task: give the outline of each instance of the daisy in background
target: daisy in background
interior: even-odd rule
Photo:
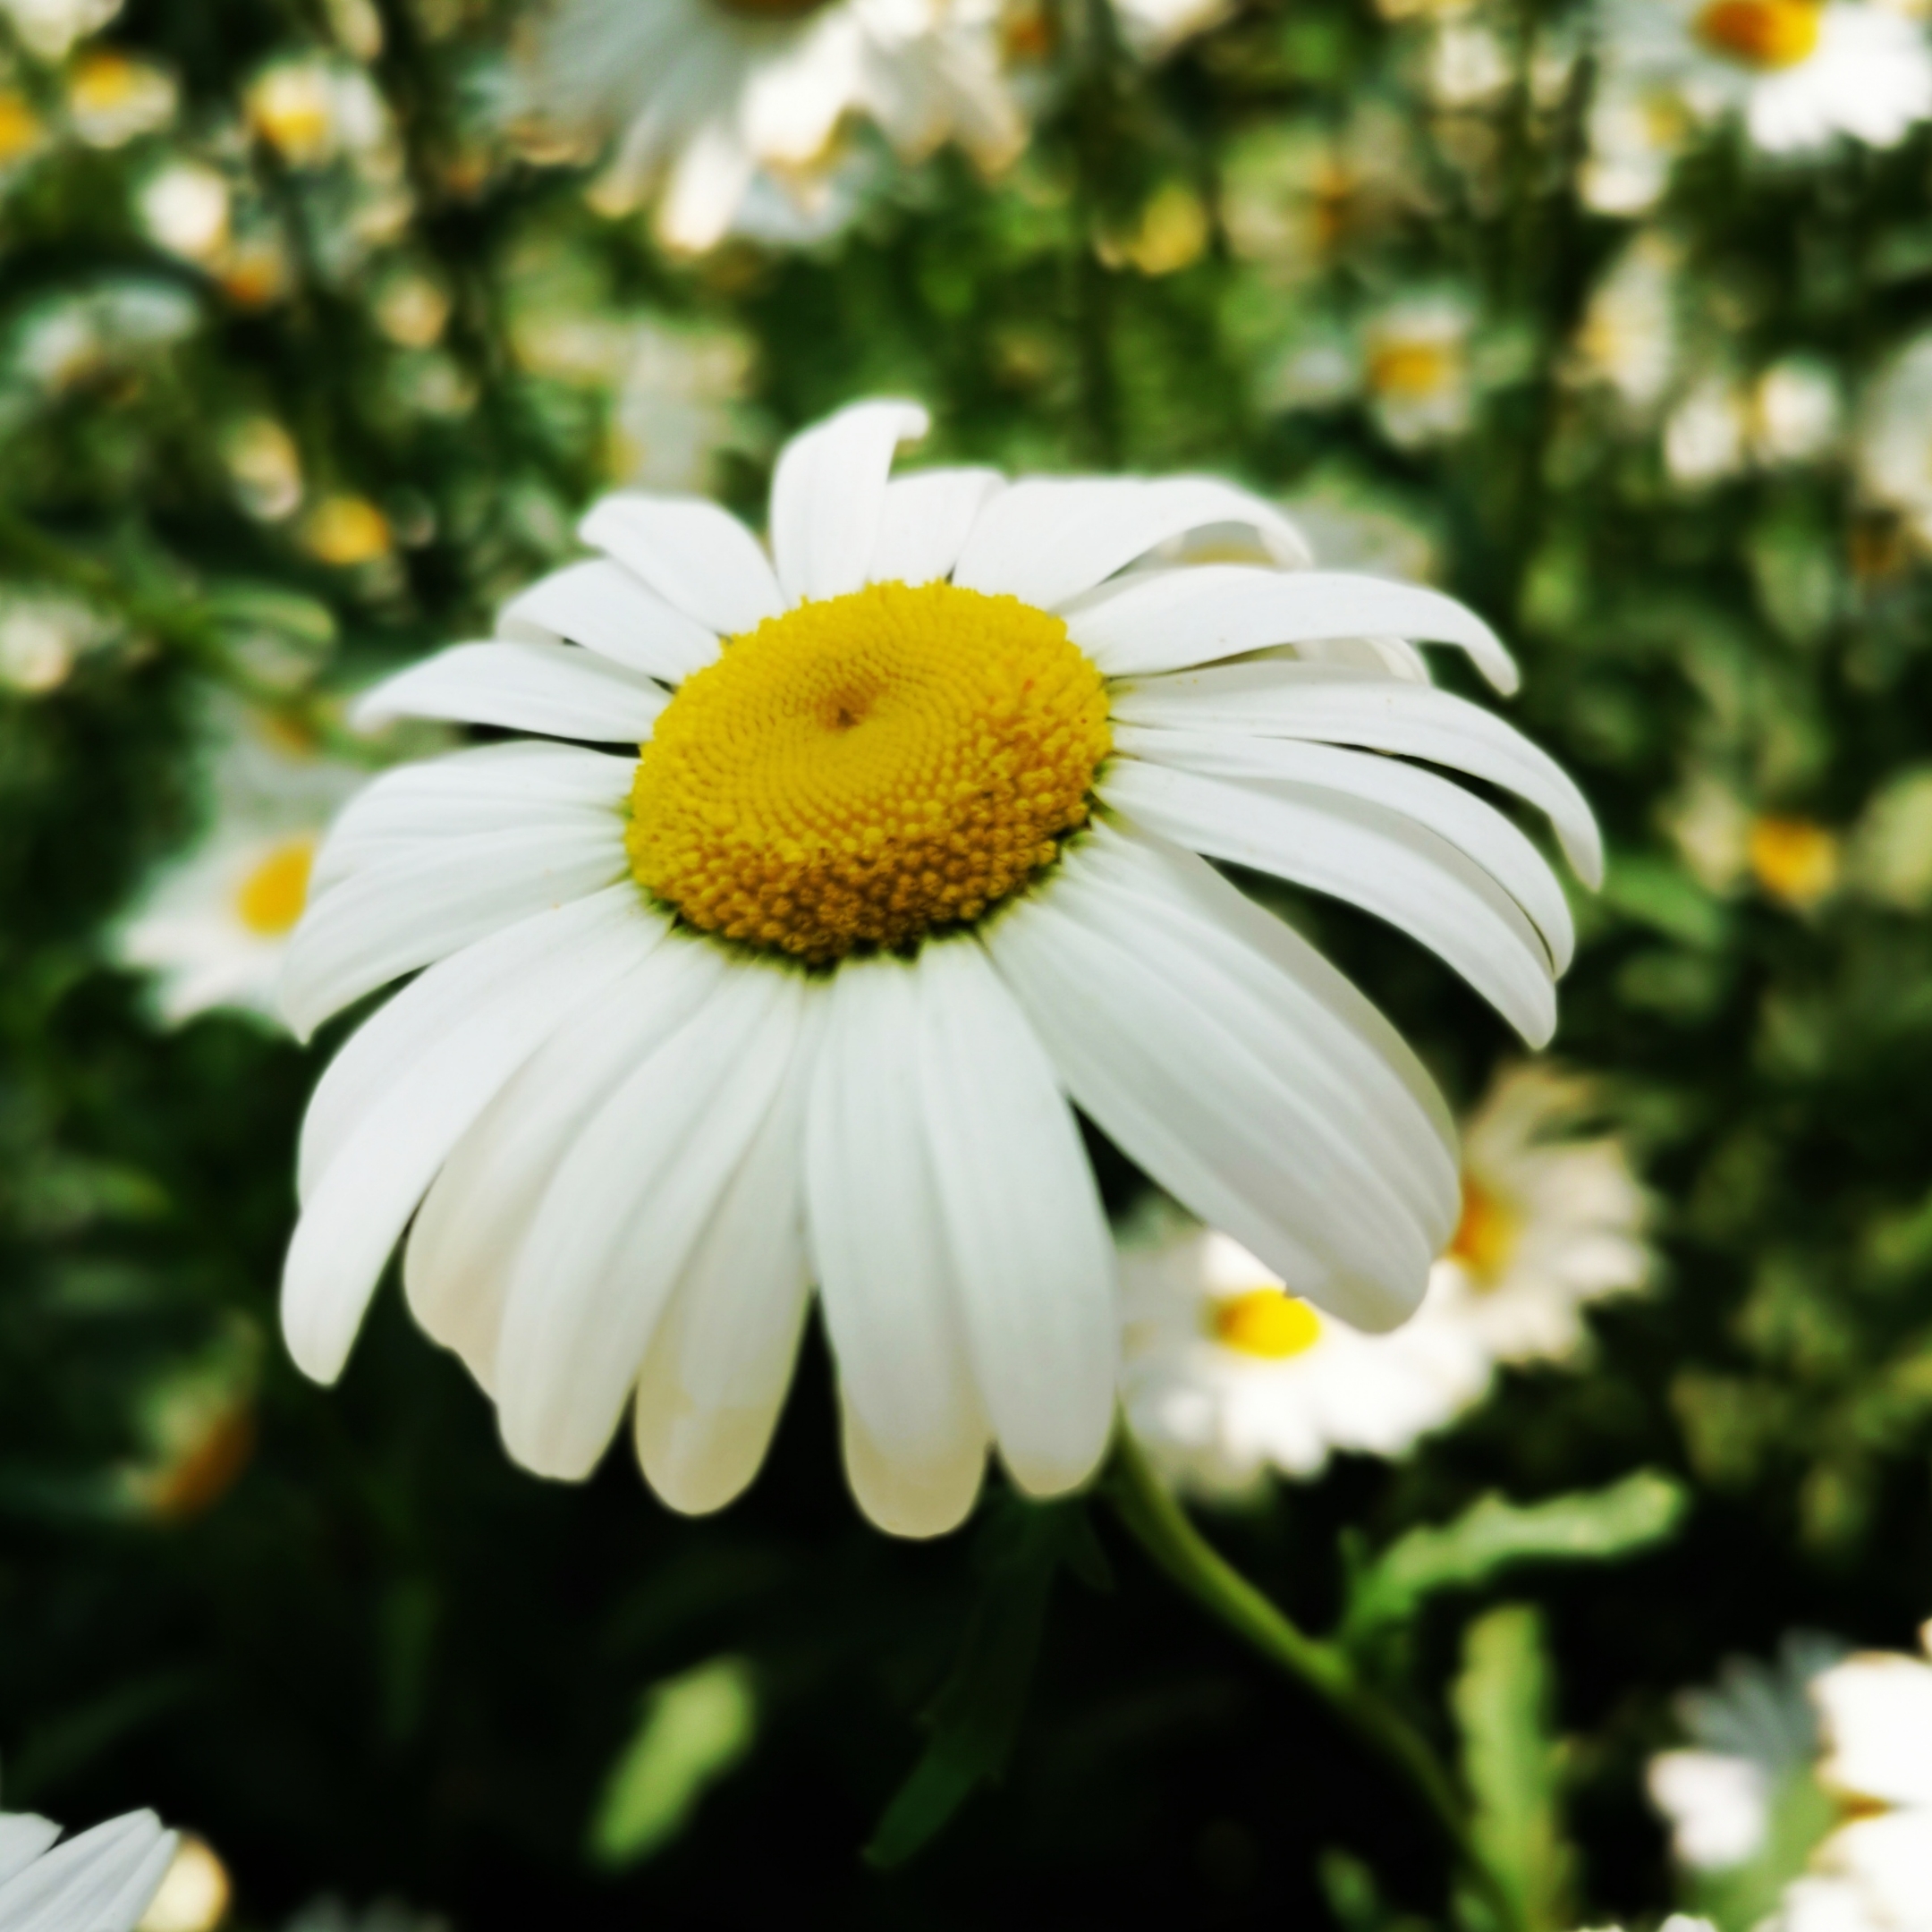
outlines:
[[[873,122],[904,159],[918,158],[954,139],[987,170],[1004,166],[1024,144],[1024,126],[1000,70],[999,0],[561,0],[545,24],[530,84],[533,106],[547,122],[575,132],[586,123],[616,131],[616,148],[600,197],[603,206],[628,206],[661,189],[657,224],[669,246],[695,250],[713,247],[731,231],[760,179],[808,204],[837,153],[837,138],[849,119]]]
[[[337,819],[283,975],[283,1011],[300,1033],[398,977],[428,968],[357,1034],[323,1077],[305,1124],[282,1312],[295,1360],[321,1380],[338,1375],[389,1252],[408,1227],[403,1277],[413,1311],[492,1394],[510,1453],[553,1478],[587,1475],[631,1409],[646,1476],[680,1510],[719,1507],[754,1475],[777,1418],[815,1279],[838,1369],[847,1472],[863,1508],[888,1530],[937,1534],[971,1508],[989,1443],[1027,1493],[1058,1494],[1085,1480],[1106,1450],[1114,1407],[1120,1320],[1112,1242],[1069,1099],[1169,1193],[1320,1308],[1376,1330],[1412,1313],[1459,1211],[1452,1123],[1426,1072],[1394,1030],[1306,942],[1223,878],[1208,857],[1271,873],[1374,911],[1441,954],[1534,1043],[1547,1039],[1573,928],[1555,874],[1513,821],[1442,773],[1476,774],[1541,808],[1586,878],[1602,858],[1589,808],[1559,767],[1485,708],[1432,689],[1413,637],[1456,643],[1503,689],[1515,672],[1495,634],[1462,606],[1411,585],[1318,571],[1278,510],[1208,478],[1006,479],[986,469],[890,474],[895,447],[928,428],[916,404],[875,401],[845,410],[784,447],[772,485],[769,548],[708,502],[626,493],[595,505],[580,532],[599,554],[541,580],[500,612],[496,640],[458,645],[378,686],[359,716],[442,717],[531,734],[381,775]],[[1242,562],[1164,563],[1192,532]]]
[[[1366,1335],[1287,1292],[1284,1282],[1233,1241],[1158,1208],[1123,1237],[1121,1263],[1125,1324],[1123,1394],[1130,1422],[1160,1468],[1200,1491],[1233,1493],[1251,1486],[1266,1468],[1307,1477],[1339,1450],[1395,1457],[1483,1399],[1496,1365],[1572,1355],[1582,1341],[1581,1306],[1642,1283],[1649,1259],[1639,1235],[1645,1206],[1616,1140],[1564,1138],[1589,1103],[1587,1084],[1529,1064],[1504,1072],[1463,1131],[1462,1217],[1415,1317],[1391,1335]]]
[[[152,1811],[139,1811],[121,1817],[61,1842],[61,1826],[30,1813],[0,1814],[0,1924],[9,1932],[132,1932],[162,1884],[177,1850],[176,1834],[165,1830]]]
[[[153,1004],[162,1023],[174,1027],[216,1007],[275,1016],[274,991],[288,941],[304,909],[318,842],[335,809],[367,779],[365,770],[324,756],[287,722],[237,705],[224,705],[215,715],[208,758],[209,811],[206,829],[192,849],[165,869],[117,931],[114,944],[119,964],[155,973]]]
[[[1754,147],[1775,154],[1816,152],[1843,135],[1880,148],[1897,145],[1912,126],[1932,115],[1932,58],[1923,25],[1885,7],[1845,0],[1614,0],[1604,38],[1609,94],[1617,97],[1627,88],[1670,87],[1703,120],[1740,114]]]
[[[1921,546],[1932,548],[1932,333],[1914,338],[1888,360],[1875,377],[1860,410],[1854,448],[1855,469],[1861,493],[1870,501],[1899,513]]]

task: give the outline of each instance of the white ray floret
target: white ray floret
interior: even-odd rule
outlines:
[[[337,1375],[388,1253],[406,1230],[409,1304],[495,1397],[511,1453],[547,1475],[583,1475],[631,1411],[644,1471],[676,1508],[716,1508],[754,1475],[775,1425],[813,1290],[836,1359],[848,1474],[868,1513],[898,1532],[936,1533],[970,1510],[990,1446],[1022,1488],[1053,1495],[1085,1480],[1106,1447],[1116,1377],[1118,1307],[1112,1247],[1072,1109],[1309,1301],[1372,1330],[1413,1311],[1459,1209],[1453,1127],[1425,1072],[1387,1022],[1311,947],[1208,862],[1226,858],[1367,906],[1436,950],[1534,1040],[1547,1037],[1572,931],[1555,875],[1515,820],[1442,775],[1462,770],[1545,812],[1586,877],[1601,867],[1589,809],[1559,768],[1487,710],[1431,689],[1411,639],[1455,645],[1506,689],[1514,667],[1487,626],[1439,593],[1312,569],[1300,534],[1268,504],[1213,478],[1005,480],[985,469],[890,474],[896,447],[927,428],[913,403],[854,405],[788,445],[774,477],[770,551],[714,504],[631,493],[599,503],[580,527],[598,556],[554,572],[504,607],[497,639],[452,647],[369,693],[365,716],[420,712],[531,734],[386,775],[343,814],[284,978],[284,1009],[305,1033],[384,982],[424,970],[347,1045],[318,1088],[302,1141],[301,1212],[284,1290],[290,1346],[310,1374]],[[1191,533],[1237,525],[1256,564],[1182,563]]]
[[[0,1924],[9,1932],[131,1932],[162,1884],[178,1844],[175,1833],[165,1830],[153,1812],[143,1810],[124,1815],[60,1842],[61,1826],[31,1813],[0,1814]]]

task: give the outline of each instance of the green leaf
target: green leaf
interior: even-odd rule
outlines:
[[[979,1548],[984,1580],[954,1671],[926,1716],[932,1733],[926,1750],[884,1813],[863,1856],[875,1868],[891,1868],[907,1861],[938,1833],[979,1784],[1003,1777],[1020,1727],[1037,1659],[1055,1574],[1063,1563],[1087,1581],[1105,1583],[1107,1569],[1082,1504],[1033,1505],[1007,1498],[988,1513]]]
[[[645,1696],[636,1733],[612,1767],[591,1826],[589,1852],[595,1861],[609,1868],[623,1868],[644,1860],[674,1839],[685,1827],[704,1792],[743,1759],[755,1740],[758,1702],[750,1667],[742,1659],[723,1656],[651,1687]]]
[[[1445,1589],[1478,1586],[1508,1566],[1529,1561],[1599,1561],[1622,1557],[1664,1539],[1680,1525],[1687,1505],[1686,1491],[1673,1479],[1656,1471],[1640,1471],[1605,1489],[1567,1495],[1524,1506],[1494,1494],[1484,1496],[1456,1520],[1445,1526],[1418,1528],[1402,1536],[1356,1579],[1343,1627],[1349,1638],[1405,1619],[1426,1597]]]
[[[1563,1835],[1559,1805],[1560,1748],[1550,1733],[1551,1674],[1540,1617],[1531,1606],[1504,1605],[1483,1615],[1466,1632],[1462,1670],[1451,1698],[1462,1736],[1464,1775],[1473,1803],[1472,1835],[1479,1852],[1515,1902],[1517,1921],[1530,1932],[1560,1932],[1570,1924],[1568,1903],[1574,1855]]]
[[[1792,1766],[1777,1784],[1770,1798],[1766,1843],[1747,1863],[1724,1870],[1686,1872],[1684,1877],[1688,1905],[1725,1932],[1748,1932],[1774,1916],[1786,1885],[1807,1869],[1814,1849],[1843,1816],[1839,1803],[1818,1784],[1809,1762]]]
[[[1675,863],[1659,858],[1618,855],[1613,857],[1601,894],[1602,902],[1610,909],[1685,945],[1713,950],[1726,943],[1731,921],[1725,906]]]

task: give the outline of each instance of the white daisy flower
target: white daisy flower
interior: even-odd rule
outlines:
[[[904,157],[916,158],[954,139],[987,168],[1010,161],[1023,141],[1023,125],[999,70],[999,0],[564,0],[546,34],[534,83],[541,109],[558,123],[603,123],[623,129],[604,200],[632,201],[662,180],[659,231],[674,247],[705,250],[726,235],[760,177],[779,185],[821,172],[848,117],[873,121]]]
[[[1620,0],[1608,30],[1609,66],[1618,80],[1671,83],[1699,115],[1741,113],[1753,145],[1769,153],[1794,153],[1822,149],[1841,134],[1880,148],[1898,144],[1912,126],[1932,115],[1932,58],[1923,25],[1881,6],[1835,0]]]
[[[1362,346],[1362,385],[1377,425],[1393,444],[1407,448],[1455,437],[1468,428],[1473,403],[1469,339],[1475,321],[1470,306],[1457,295],[1445,294],[1406,299],[1382,310],[1364,326]]]
[[[1640,1287],[1648,1273],[1649,1255],[1641,1235],[1647,1204],[1615,1138],[1576,1139],[1573,1126],[1590,1104],[1589,1084],[1541,1063],[1525,1063],[1504,1072],[1462,1131],[1462,1215],[1436,1270],[1428,1309],[1438,1318],[1466,1323],[1477,1332],[1490,1357],[1504,1363],[1567,1357],[1583,1340],[1581,1309],[1589,1302]]]
[[[1199,1492],[1233,1496],[1250,1488],[1270,1469],[1301,1478],[1319,1472],[1334,1451],[1353,1451],[1394,1458],[1479,1400],[1490,1381],[1491,1365],[1472,1327],[1432,1319],[1430,1301],[1410,1323],[1386,1335],[1365,1335],[1285,1291],[1284,1284],[1238,1242],[1210,1230],[1193,1228],[1124,1240],[1119,1251],[1124,1322],[1123,1399],[1129,1423],[1164,1475]]]
[[[1186,39],[1219,23],[1233,11],[1234,0],[1112,0],[1113,12],[1128,45],[1143,58],[1158,59],[1172,51]]]
[[[145,1810],[124,1815],[60,1843],[61,1826],[31,1813],[0,1814],[0,1926],[15,1932],[131,1932],[160,1885],[175,1852],[176,1835],[164,1829],[154,1813]]]
[[[1681,250],[1668,236],[1645,232],[1628,243],[1590,295],[1575,343],[1572,374],[1579,380],[1604,385],[1614,394],[1624,411],[1635,418],[1648,415],[1660,405],[1675,375],[1679,353],[1678,286]]]
[[[1692,1871],[1731,1871],[1758,1857],[1770,1841],[1775,1811],[1793,1781],[1809,1781],[1818,1743],[1818,1722],[1806,1691],[1842,1655],[1842,1647],[1829,1640],[1801,1631],[1786,1638],[1775,1664],[1733,1657],[1723,1666],[1716,1687],[1688,1692],[1677,1700],[1678,1716],[1693,1742],[1651,1758],[1645,1780],[1652,1802],[1671,1826],[1673,1854],[1680,1865]]]
[[[210,766],[211,811],[207,829],[191,851],[166,869],[115,934],[115,953],[122,965],[157,973],[153,1006],[163,1023],[173,1027],[212,1008],[233,1008],[274,1018],[275,987],[287,945],[305,907],[317,848],[336,809],[367,779],[364,770],[319,755],[281,722],[236,709],[220,714]]]
[[[1826,1786],[1849,1801],[1852,1814],[1821,1845],[1815,1860],[1823,1875],[1813,1893],[1797,1901],[1802,1921],[1786,1906],[1787,1932],[1826,1932],[1829,1923],[1881,1932],[1926,1932],[1932,1928],[1932,1662],[1898,1653],[1865,1653],[1848,1658],[1816,1679],[1810,1690],[1822,1723],[1826,1750],[1818,1774]],[[1932,1657],[1932,1623],[1921,1631],[1922,1647]]]
[[[580,1478],[597,1462],[631,1398],[645,1473],[676,1508],[715,1508],[750,1479],[775,1420],[815,1278],[840,1374],[847,1469],[863,1507],[888,1529],[937,1533],[970,1508],[989,1440],[1027,1492],[1056,1494],[1085,1479],[1106,1446],[1119,1337],[1112,1246],[1069,1098],[1176,1199],[1240,1241],[1301,1295],[1368,1329],[1411,1313],[1458,1207],[1450,1121],[1414,1055],[1348,983],[1199,855],[1267,870],[1379,913],[1441,953],[1533,1041],[1548,1037],[1572,928],[1555,876],[1510,818],[1411,756],[1502,784],[1549,812],[1575,865],[1595,878],[1600,844],[1580,793],[1550,760],[1488,712],[1429,687],[1410,636],[1456,642],[1504,687],[1514,669],[1486,624],[1435,592],[1308,569],[1298,533],[1267,504],[1205,478],[1004,480],[979,469],[887,477],[896,445],[928,428],[918,406],[877,401],[846,410],[784,449],[772,487],[771,556],[727,513],[698,500],[622,494],[595,506],[580,532],[602,555],[544,579],[501,612],[495,640],[459,645],[377,688],[361,715],[438,716],[629,750],[520,740],[382,775],[345,811],[324,848],[282,982],[284,1013],[301,1033],[393,979],[428,968],[345,1047],[320,1084],[305,1127],[283,1317],[295,1360],[320,1379],[338,1374],[387,1254],[413,1216],[403,1277],[416,1315],[494,1394],[509,1452],[538,1472]],[[1233,526],[1263,561],[1128,569],[1187,532]]]

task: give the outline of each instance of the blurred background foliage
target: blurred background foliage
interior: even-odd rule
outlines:
[[[1917,526],[1860,468],[1862,399],[1932,309],[1931,138],[1778,166],[1724,132],[1683,155],[1647,210],[1591,190],[1592,23],[1551,4],[1254,0],[1152,69],[1127,59],[1097,10],[1064,10],[1024,157],[990,183],[952,156],[877,175],[843,232],[790,250],[744,241],[679,259],[585,192],[588,167],[506,106],[518,19],[489,0],[133,0],[65,47],[9,0],[0,122],[0,1792],[77,1822],[148,1802],[208,1837],[233,1877],[236,1926],[276,1926],[319,1894],[402,1904],[462,1928],[823,1922],[931,1928],[1182,1912],[1190,1923],[1394,1926],[1437,1910],[1443,1864],[1425,1828],[1337,1725],[1188,1609],[1098,1509],[1038,1513],[995,1496],[974,1528],[928,1547],[880,1538],[845,1498],[818,1343],[751,1495],[716,1521],[669,1518],[619,1455],[580,1489],[541,1484],[505,1462],[483,1400],[386,1294],[339,1391],[309,1387],[282,1356],[274,1306],[300,1111],[324,1058],[233,1014],[162,1031],[105,936],[207,812],[195,746],[211,685],[339,735],[339,699],[380,668],[484,625],[497,601],[570,552],[575,514],[613,481],[714,489],[755,519],[780,437],[857,394],[912,393],[934,406],[933,457],[1233,473],[1302,513],[1327,559],[1433,578],[1504,630],[1527,672],[1512,714],[1581,780],[1609,834],[1613,866],[1564,990],[1560,1055],[1592,1073],[1658,1204],[1653,1291],[1600,1314],[1585,1365],[1513,1372],[1482,1410],[1394,1467],[1351,1458],[1209,1528],[1262,1584],[1318,1624],[1343,1605],[1348,1562],[1498,1492],[1522,1504],[1660,1469],[1689,1487],[1682,1520],[1623,1563],[1476,1570],[1402,1621],[1391,1666],[1434,1690],[1440,1738],[1545,1740],[1487,1783],[1546,1926],[1659,1914],[1673,1886],[1641,1767],[1676,1735],[1673,1695],[1797,1625],[1897,1647],[1932,1606],[1932,580]],[[1509,1043],[1472,995],[1386,931],[1322,904],[1303,916],[1469,1103]],[[911,1856],[874,1837],[951,1698],[980,1723],[941,1780],[997,1775]]]

